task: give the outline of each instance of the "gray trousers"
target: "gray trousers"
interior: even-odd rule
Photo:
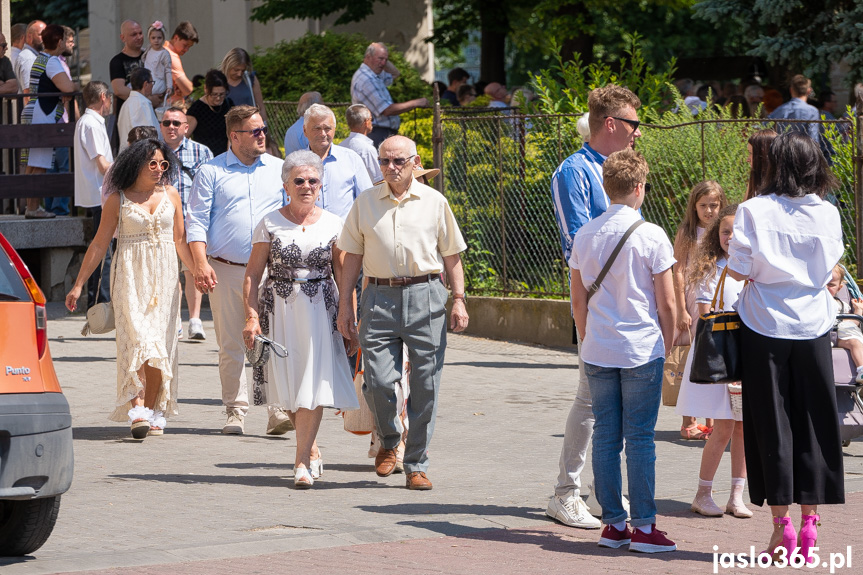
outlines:
[[[374,414],[377,430],[384,448],[395,449],[400,442],[401,432],[396,394],[396,389],[402,377],[403,343],[407,346],[411,368],[407,412],[410,423],[404,458],[405,472],[427,471],[428,465],[428,449],[434,428],[438,393],[446,343],[446,311],[447,289],[436,279],[428,282],[402,287],[381,286],[369,284],[362,293],[359,337],[365,369],[363,391],[367,402]]]
[[[559,474],[554,495],[566,497],[572,494],[576,497],[580,496],[581,484],[581,473],[585,465],[587,453],[593,432],[594,418],[590,389],[585,372],[583,360],[579,354],[578,364],[579,368],[579,381],[575,398],[567,419],[564,434],[564,440],[559,462]]]

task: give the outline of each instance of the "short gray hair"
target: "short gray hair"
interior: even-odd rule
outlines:
[[[348,127],[352,130],[356,127],[357,128],[361,127],[367,120],[371,120],[372,116],[370,110],[365,106],[361,104],[354,104],[346,109],[345,116]]]
[[[336,122],[335,113],[327,106],[320,104],[313,104],[303,113],[304,124],[312,118],[332,117],[335,124]]]
[[[375,51],[381,49],[388,53],[388,49],[383,43],[377,42],[372,42],[367,48],[364,54],[364,58],[374,55]]]
[[[306,166],[314,168],[317,172],[320,179],[323,175],[323,164],[321,158],[316,154],[309,150],[298,150],[288,155],[284,161],[282,171],[282,181],[287,182],[291,175],[293,169]]]

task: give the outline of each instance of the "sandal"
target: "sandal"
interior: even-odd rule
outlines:
[[[699,430],[703,432],[708,438],[712,433],[714,428],[702,424],[698,424],[697,426]]]
[[[702,427],[697,424],[689,427],[682,426],[680,430],[680,434],[682,439],[687,440],[707,440],[709,437],[709,433],[705,433],[700,427]]]
[[[299,468],[295,470],[295,477],[294,481],[296,489],[307,489],[311,488],[314,482],[312,477],[307,468]]]
[[[147,434],[149,436],[159,436],[163,435],[164,432],[163,428],[157,426],[153,426],[151,425]]]
[[[150,428],[150,422],[146,419],[137,419],[131,423],[130,430],[131,428],[131,434],[134,439],[144,439],[148,435]]]

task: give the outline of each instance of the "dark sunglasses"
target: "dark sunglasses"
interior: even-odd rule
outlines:
[[[268,126],[264,126],[251,130],[235,130],[235,132],[242,133],[250,133],[253,137],[257,138],[263,135],[268,134]]]
[[[644,186],[644,190],[645,194],[650,193],[651,191],[651,184],[649,183],[645,183]]]
[[[0,43],[0,48],[4,48],[3,49],[7,48],[8,44],[6,43]]]
[[[384,167],[388,167],[392,163],[396,167],[401,168],[410,160],[417,155],[412,155],[407,158],[396,158],[392,159],[384,158],[379,158],[379,164]]]
[[[180,121],[176,120],[163,120],[161,123],[162,126],[167,127],[172,127],[170,126],[178,127],[182,126],[185,122]]]
[[[631,126],[635,132],[640,127],[640,121],[627,119],[611,116],[605,116],[605,118],[611,118],[625,123]]]
[[[163,172],[167,170],[170,166],[169,162],[165,160],[161,161],[162,162],[155,160],[151,160],[148,164],[151,171],[159,170]]]
[[[297,177],[299,178],[293,178],[293,182],[295,186],[301,186],[308,182],[310,186],[315,187],[320,183],[320,180],[316,178],[312,178],[306,179]]]

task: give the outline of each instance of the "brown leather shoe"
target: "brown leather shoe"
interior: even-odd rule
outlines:
[[[409,490],[431,490],[433,487],[431,481],[429,480],[424,472],[409,472],[406,477],[406,485]]]
[[[388,449],[381,447],[375,459],[375,466],[376,474],[381,477],[385,477],[391,475],[396,467],[397,459],[397,449]]]

